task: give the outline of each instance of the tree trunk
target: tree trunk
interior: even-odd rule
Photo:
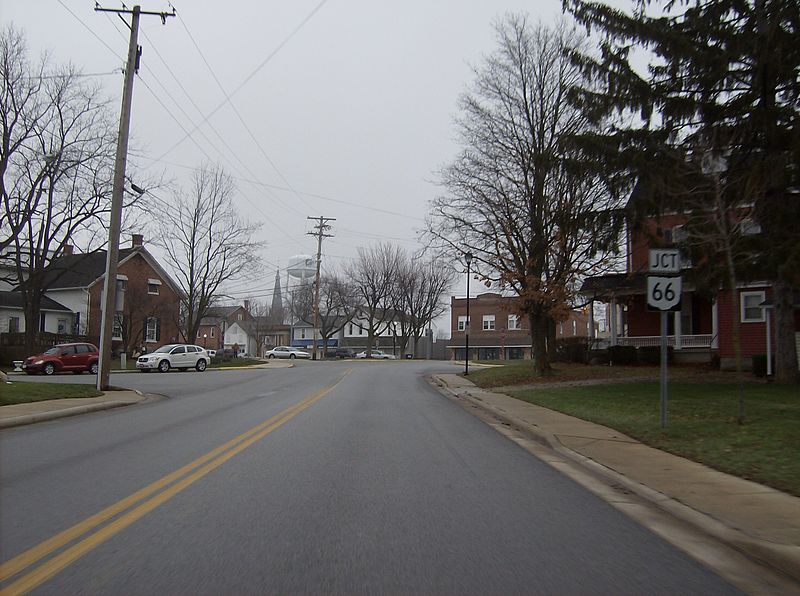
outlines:
[[[549,362],[553,362],[556,358],[557,349],[556,336],[556,323],[554,319],[548,316],[547,319],[547,350]]]
[[[539,313],[529,315],[532,340],[531,344],[532,350],[532,362],[535,376],[545,376],[551,373],[551,368],[547,352],[548,317]]]
[[[798,383],[798,372],[797,355],[795,339],[795,321],[793,288],[783,281],[776,281],[773,286],[773,300],[775,307],[776,352],[775,381],[787,384]]]

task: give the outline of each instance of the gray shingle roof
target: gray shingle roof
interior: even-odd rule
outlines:
[[[20,292],[12,291],[0,291],[0,307],[15,308],[23,308],[23,297]],[[55,311],[72,312],[68,308],[46,296],[41,297],[40,307],[42,311]]]

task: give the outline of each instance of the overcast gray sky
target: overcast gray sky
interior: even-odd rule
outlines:
[[[531,18],[550,22],[561,14],[559,1],[411,0],[391,3],[362,0],[321,0],[222,2],[176,0],[177,16],[163,25],[157,17],[142,17],[139,43],[144,49],[138,78],[135,83],[132,119],[132,142],[144,155],[136,162],[187,186],[191,170],[209,159],[220,164],[237,180],[237,203],[248,217],[262,221],[266,266],[263,279],[229,288],[237,298],[252,296],[270,299],[276,266],[283,271],[291,256],[316,251],[307,216],[335,217],[332,237],[323,244],[324,266],[335,269],[354,257],[357,248],[386,239],[413,250],[430,201],[438,192],[435,171],[457,154],[453,123],[459,95],[472,78],[470,67],[494,49],[493,22],[506,12],[527,12]],[[117,16],[93,11],[95,0],[0,0],[0,16],[25,30],[32,58],[47,49],[58,62],[71,62],[87,73],[112,73],[97,77],[118,110],[128,32]],[[144,1],[142,10],[168,10],[168,3]],[[102,7],[119,8],[121,4],[103,1]]]

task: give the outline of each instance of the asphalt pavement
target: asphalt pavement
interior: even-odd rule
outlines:
[[[435,374],[431,380],[445,395],[471,409],[543,445],[612,484],[620,486],[675,518],[689,524],[716,540],[775,570],[787,580],[776,593],[800,593],[800,499],[773,489],[719,472],[691,461],[650,448],[616,431],[524,402],[505,395],[479,389],[468,380],[456,374]],[[97,398],[74,400],[60,400],[0,407],[0,428],[139,403],[154,398],[144,393],[132,391],[115,391]],[[271,366],[290,366],[289,363],[270,363]]]

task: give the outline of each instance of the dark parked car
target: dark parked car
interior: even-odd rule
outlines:
[[[98,368],[99,353],[97,347],[88,343],[71,343],[57,345],[40,354],[27,358],[21,367],[28,374],[36,374],[40,372],[49,375],[59,372],[71,371],[75,374],[81,374],[84,370],[96,375]]]
[[[332,348],[327,350],[327,358],[336,358],[340,359],[353,358],[355,354],[354,354],[353,350],[346,348]]]

